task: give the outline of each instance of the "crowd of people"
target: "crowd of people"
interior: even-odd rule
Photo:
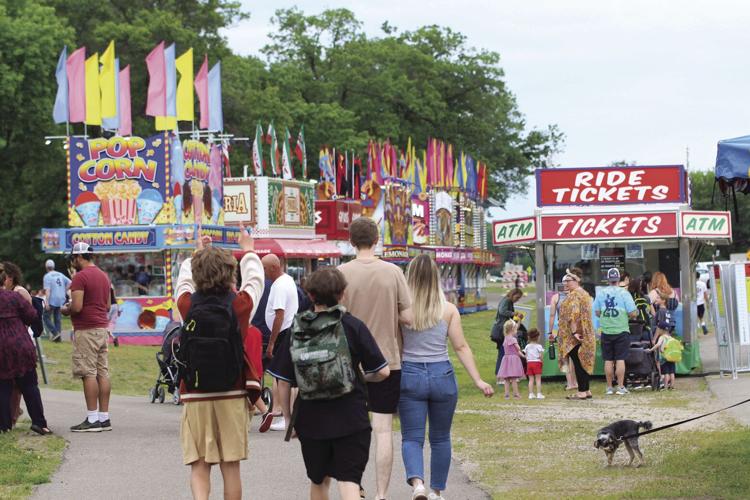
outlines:
[[[589,387],[595,364],[597,335],[599,335],[606,382],[606,395],[624,395],[630,393],[625,383],[626,361],[632,342],[636,340],[648,346],[648,352],[655,352],[658,357],[657,366],[661,380],[660,388],[674,389],[675,362],[664,356],[668,346],[682,345],[675,335],[675,311],[678,305],[678,298],[663,272],[647,273],[633,279],[627,272],[622,273],[616,268],[609,268],[606,274],[607,285],[597,289],[594,297],[582,287],[583,272],[579,267],[567,268],[562,279],[563,291],[551,296],[547,338],[557,344],[559,353],[556,357],[559,369],[566,377],[566,391],[576,391],[566,397],[570,400],[585,400],[594,398]],[[512,386],[513,397],[519,398],[518,381],[527,376],[529,380],[529,399],[542,399],[541,381],[536,381],[538,340],[541,334],[534,329],[526,333],[522,323],[523,318],[512,306],[524,295],[520,289],[512,289],[500,300],[491,338],[496,342],[498,350],[496,369],[498,383],[505,385],[505,397],[509,399]],[[697,311],[700,326],[705,335],[708,331],[704,319],[708,293],[707,285],[696,276]],[[594,329],[593,316],[599,319],[598,332]],[[494,333],[496,329],[503,332],[502,339]]]
[[[357,252],[355,259],[338,267],[322,267],[306,278],[302,293],[274,255],[256,256],[252,239],[243,228],[238,244],[245,253],[239,264],[241,283],[235,284],[237,262],[228,251],[211,247],[209,238],[201,242],[193,256],[182,263],[176,286],[177,305],[184,324],[181,349],[186,375],[182,377],[180,392],[184,406],[181,427],[183,462],[191,467],[191,486],[194,498],[208,498],[211,465],[220,464],[226,498],[240,498],[239,462],[247,457],[248,418],[253,407],[261,414],[260,431],[286,431],[286,438],[297,437],[310,483],[311,499],[328,499],[331,480],[336,479],[341,499],[360,499],[366,494],[361,486],[371,444],[375,449],[375,499],[388,498],[393,462],[393,418],[397,413],[401,422],[402,446],[401,453],[414,500],[442,499],[451,462],[450,431],[458,397],[458,384],[447,350],[450,343],[478,390],[488,397],[493,395],[493,387],[482,380],[462,331],[459,312],[442,294],[437,265],[428,255],[412,260],[405,275],[400,268],[375,256],[380,231],[372,220],[361,217],[350,226],[350,239]],[[207,324],[215,332],[232,331],[236,323],[244,356],[231,378],[220,383],[223,371],[200,365],[208,359],[215,339],[204,338]],[[273,406],[267,409],[259,399],[262,373],[268,372],[274,380]],[[432,462],[430,479],[425,478],[423,452],[428,420]],[[210,356],[229,368],[234,365],[231,346]],[[219,319],[221,308],[229,310]]]
[[[228,250],[213,247],[209,238],[200,239],[192,257],[182,262],[175,287],[176,319],[183,321],[179,359],[181,364],[180,401],[184,403],[180,429],[183,462],[191,468],[190,483],[194,498],[209,498],[211,465],[220,465],[226,498],[241,498],[240,462],[247,457],[250,411],[260,416],[259,432],[282,431],[299,441],[313,499],[328,499],[331,480],[335,478],[342,499],[365,498],[361,484],[371,445],[375,452],[375,499],[387,499],[394,459],[393,432],[394,415],[401,419],[401,454],[414,500],[442,499],[451,462],[451,427],[458,399],[456,375],[448,353],[450,344],[478,391],[490,398],[494,387],[483,381],[463,333],[458,308],[445,300],[436,261],[424,254],[412,260],[405,272],[375,255],[380,230],[371,219],[359,218],[350,226],[350,240],[357,258],[337,267],[321,267],[297,285],[276,255],[256,256],[252,237],[242,228],[238,243],[244,254],[239,263]],[[49,434],[36,373],[37,353],[30,331],[42,318],[53,342],[61,339],[61,315],[70,316],[72,324],[72,373],[82,384],[86,414],[84,421],[71,427],[72,432],[110,431],[108,351],[116,302],[108,275],[96,266],[92,247],[76,242],[69,257],[71,279],[56,270],[54,262],[48,259],[42,289],[33,293],[44,305],[42,316],[32,305],[35,301],[22,285],[20,269],[8,261],[0,267],[0,431],[10,430],[20,413],[20,397],[25,400],[34,433]],[[591,400],[590,380],[596,356],[596,338],[592,318],[598,316],[608,394],[625,395],[625,363],[635,323],[649,341],[649,350],[663,353],[674,339],[668,311],[675,309],[678,297],[661,272],[633,278],[613,267],[606,274],[608,284],[593,297],[582,287],[583,272],[575,267],[565,271],[562,291],[551,298],[548,339],[557,345],[557,363],[566,377],[567,400]],[[528,376],[528,399],[544,399],[541,377],[545,350],[543,333],[523,327],[523,314],[513,307],[525,294],[518,287],[509,291],[499,302],[492,333],[498,352],[494,375],[506,398],[520,398],[519,381]],[[675,363],[661,359],[660,370],[666,388],[674,388]],[[265,372],[273,379],[273,404],[267,407],[260,397]],[[423,452],[426,436],[431,448],[431,476],[425,477]],[[698,288],[699,307],[704,309],[708,291]],[[149,273],[143,268],[137,281],[145,286]]]

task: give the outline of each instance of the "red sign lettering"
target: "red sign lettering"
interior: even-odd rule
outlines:
[[[642,167],[563,168],[553,169],[540,169],[536,170],[537,194],[537,206],[574,205],[607,205],[649,203],[677,203],[687,201],[685,185],[685,173],[682,166],[648,166]]]
[[[590,240],[677,237],[677,213],[664,212],[662,213],[641,213],[597,215],[558,215],[541,217],[541,239],[550,241],[563,240]]]

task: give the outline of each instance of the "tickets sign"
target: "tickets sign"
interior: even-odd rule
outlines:
[[[550,241],[579,240],[608,240],[646,238],[669,238],[678,236],[677,213],[669,212],[654,212],[649,213],[578,215],[550,215],[541,217],[541,240]]]
[[[638,204],[651,203],[683,203],[687,201],[684,167],[677,166],[576,168],[536,169],[537,199],[537,206]]]
[[[687,238],[722,238],[731,239],[732,235],[731,218],[730,212],[716,211],[683,211],[681,214],[681,236]]]
[[[517,243],[534,241],[537,239],[536,218],[531,217],[527,218],[493,221],[493,242],[494,246],[513,244]]]

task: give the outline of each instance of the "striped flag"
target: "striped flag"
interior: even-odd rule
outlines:
[[[282,175],[283,179],[288,180],[293,179],[293,175],[291,161],[291,155],[290,146],[291,136],[288,128],[285,128],[285,132],[284,137],[282,148]]]
[[[252,147],[252,157],[255,176],[263,176],[263,155],[262,150],[263,134],[262,127],[260,121],[256,124],[256,132]]]
[[[306,180],[307,178],[307,168],[306,151],[306,147],[304,135],[304,123],[300,128],[297,139],[295,148],[295,152],[298,159],[302,167],[302,178]]]

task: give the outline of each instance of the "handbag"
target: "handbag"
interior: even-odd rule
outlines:
[[[492,327],[490,336],[490,340],[496,343],[499,343],[503,337],[503,325],[496,321]]]

